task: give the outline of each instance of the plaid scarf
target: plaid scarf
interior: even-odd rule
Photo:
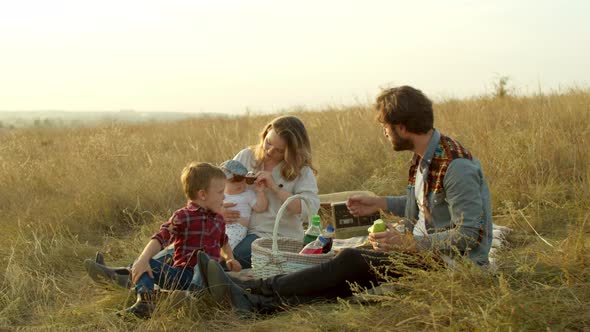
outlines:
[[[432,211],[427,198],[429,193],[439,193],[444,191],[444,179],[448,166],[454,159],[465,158],[472,160],[472,154],[458,142],[450,138],[441,134],[438,145],[435,150],[429,167],[428,168],[428,173],[424,175],[426,179],[423,190],[424,204],[422,205],[424,213],[426,228],[428,230],[433,229]],[[415,153],[409,172],[408,186],[414,187],[416,178],[417,168],[420,165],[421,157]],[[422,203],[416,202],[420,205]]]
[[[464,158],[471,160],[473,155],[458,142],[448,137],[441,134],[438,146],[435,150],[432,160],[428,169],[427,180],[424,187],[424,197],[427,197],[427,193],[431,192],[435,193],[442,192],[444,189],[443,181],[449,164],[455,159]],[[415,155],[410,168],[408,185],[413,187],[415,183],[417,167],[419,166],[421,159],[420,155]]]

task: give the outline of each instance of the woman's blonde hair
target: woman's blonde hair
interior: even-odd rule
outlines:
[[[265,154],[264,148],[266,137],[269,131],[273,129],[277,135],[283,139],[286,143],[284,157],[284,162],[281,170],[281,174],[284,179],[291,181],[301,174],[301,169],[305,166],[309,166],[316,175],[317,171],[312,164],[311,144],[305,127],[302,121],[298,118],[294,116],[282,116],[274,119],[265,126],[260,135],[261,140],[259,144],[253,147],[256,161],[255,167],[259,169],[264,160]]]
[[[181,181],[185,195],[188,199],[193,200],[197,199],[197,192],[200,190],[206,190],[208,189],[212,179],[217,178],[225,179],[226,177],[224,172],[220,168],[209,163],[201,162],[192,162],[182,169],[181,177]]]

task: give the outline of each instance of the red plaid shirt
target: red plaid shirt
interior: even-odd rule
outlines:
[[[199,206],[189,201],[186,207],[178,210],[172,215],[168,221],[161,225],[159,232],[155,234],[152,238],[158,240],[163,248],[172,243],[174,244],[174,267],[185,267],[193,268],[197,262],[197,251],[201,250],[208,254],[212,259],[219,260],[220,254],[220,248],[227,243],[228,239],[225,233],[225,224],[222,215],[216,213]]]

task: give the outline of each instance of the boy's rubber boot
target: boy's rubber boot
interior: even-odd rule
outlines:
[[[275,311],[281,307],[282,301],[276,296],[266,296],[250,294],[233,282],[231,278],[224,272],[222,267],[216,262],[212,260],[208,264],[208,273],[209,290],[213,298],[217,303],[222,304],[229,302],[239,315],[246,316],[256,312],[263,313],[270,313]]]
[[[155,296],[153,292],[149,292],[145,293],[138,293],[136,303],[130,307],[125,310],[125,313],[134,315],[140,318],[145,319],[151,318],[151,316],[155,308]]]
[[[125,275],[129,275],[130,273],[130,269],[132,268],[133,264],[128,265],[130,266],[124,267],[111,267],[109,268],[105,262],[104,257],[104,255],[99,251],[97,251],[95,257],[95,261],[96,263],[104,266],[104,267],[109,269],[113,271],[118,274]]]
[[[131,284],[129,269],[121,267],[117,268],[110,268],[94,261],[89,259],[85,259],[84,264],[85,268],[88,274],[95,282],[103,284],[108,283],[113,283],[121,287],[126,288],[130,288]]]
[[[104,259],[104,255],[99,251],[97,251],[95,257],[95,262],[99,264],[107,266],[106,265]]]

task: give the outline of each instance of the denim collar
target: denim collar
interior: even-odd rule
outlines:
[[[419,161],[422,167],[427,167],[431,164],[435,151],[439,144],[441,135],[439,131],[435,128],[426,150],[422,159],[418,154],[414,153],[412,160],[412,165],[417,165]]]

